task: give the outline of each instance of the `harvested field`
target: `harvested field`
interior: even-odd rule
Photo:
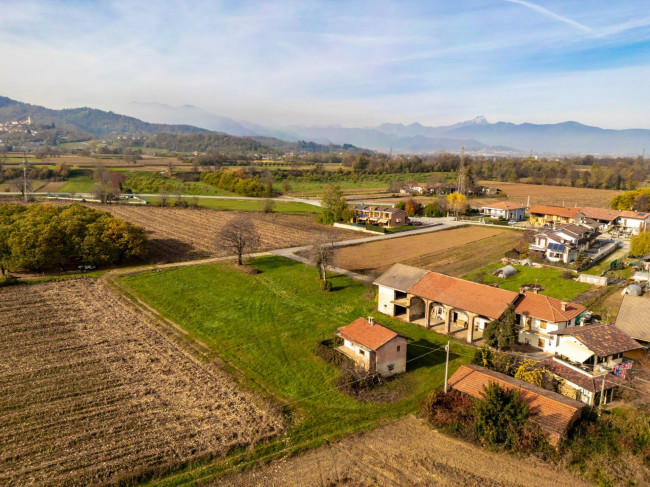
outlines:
[[[505,251],[509,250],[521,236],[520,232],[512,230],[472,225],[465,227],[400,238],[384,240],[340,249],[337,253],[337,265],[343,268],[372,275],[379,275],[392,265],[399,262],[457,276],[461,276],[474,269],[482,267],[502,257]]]
[[[34,189],[35,192],[56,192],[60,190],[66,183],[65,181],[59,181],[57,182],[48,182],[42,186]]]
[[[262,241],[260,251],[304,245],[310,243],[316,233],[325,233],[331,235],[337,240],[361,238],[367,236],[358,232],[337,229],[316,223],[313,216],[304,215],[270,214],[243,212],[222,212],[206,209],[188,209],[117,205],[95,206],[103,211],[109,211],[116,216],[145,228],[150,239],[150,257],[155,262],[169,262],[223,256],[233,253],[216,248],[217,235],[232,220],[250,217]]]
[[[282,428],[280,419],[257,406],[252,397],[236,388],[230,377],[209,363],[198,362],[178,345],[122,304],[111,291],[98,282],[86,279],[0,288],[0,398],[0,417],[3,426],[0,432],[0,485],[80,485],[128,482],[181,467],[189,461],[223,455],[233,447],[250,444],[279,432]]]
[[[431,429],[422,421],[410,416],[388,424],[371,432],[344,439],[336,443],[326,445],[301,456],[277,461],[268,465],[222,479],[218,484],[239,487],[300,485],[304,487],[331,485],[360,486],[461,486],[500,487],[552,485],[567,485],[582,487],[588,484],[535,458],[518,459],[506,454],[491,452],[482,448],[444,435]]]
[[[601,207],[608,208],[611,200],[616,196],[623,193],[622,191],[599,189],[569,187],[563,186],[536,185],[530,184],[486,181],[482,180],[480,184],[499,188],[512,200],[517,203],[526,204],[530,195],[530,205],[536,204]],[[471,206],[478,207],[485,203],[496,201],[500,198],[471,199]]]

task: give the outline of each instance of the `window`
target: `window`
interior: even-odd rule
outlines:
[[[397,348],[397,352],[400,352],[401,346],[398,345]]]
[[[543,348],[545,347],[545,339],[540,338],[538,342],[538,347]]]
[[[392,372],[394,369],[394,364],[389,364],[387,367],[388,371]]]
[[[363,356],[364,354],[365,356],[365,351],[360,349],[359,350],[359,354]]]
[[[540,320],[539,323],[539,328],[544,329],[546,329],[547,323],[548,322]]]

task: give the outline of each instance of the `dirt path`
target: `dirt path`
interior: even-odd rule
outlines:
[[[443,435],[433,430],[417,418],[410,416],[383,426],[367,433],[346,438],[336,443],[318,448],[301,456],[277,461],[265,466],[221,479],[213,485],[225,485],[242,487],[299,485],[304,486],[330,486],[334,485],[357,486],[468,486],[497,487],[554,485],[579,487],[589,485],[565,472],[556,470],[550,465],[533,458],[519,460],[508,455],[489,452],[475,446]]]

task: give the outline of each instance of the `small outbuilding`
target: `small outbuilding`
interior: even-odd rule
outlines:
[[[628,294],[632,296],[641,296],[643,293],[642,287],[637,284],[631,284],[625,288],[622,292],[622,295],[626,295]]]
[[[376,372],[385,377],[406,372],[407,340],[411,339],[375,322],[372,316],[367,319],[359,318],[348,325],[338,329],[335,335],[343,339],[343,344],[336,349],[351,359],[360,367],[369,372]]]
[[[507,265],[503,267],[498,269],[493,272],[493,276],[499,277],[502,278],[506,278],[510,277],[514,275],[518,272],[516,268],[511,265]]]

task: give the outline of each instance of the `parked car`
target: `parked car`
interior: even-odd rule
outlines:
[[[418,221],[413,222],[413,225],[416,226],[421,226],[422,224],[422,222]]]

